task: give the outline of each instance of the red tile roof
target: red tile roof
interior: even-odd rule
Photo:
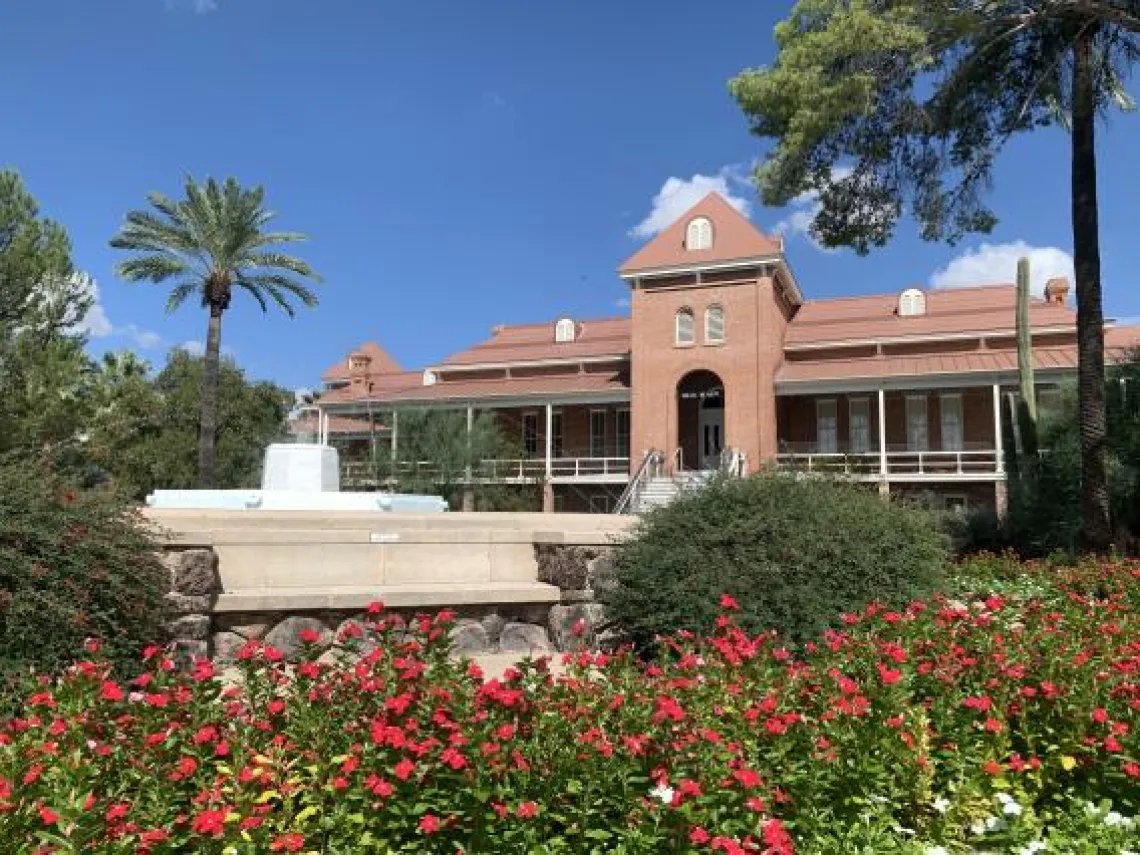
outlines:
[[[372,429],[367,419],[343,416],[329,415],[327,424],[330,435],[366,434],[371,433]],[[288,429],[290,434],[294,435],[318,433],[318,427],[315,415],[308,414],[288,422]],[[378,431],[386,430],[386,426],[377,422],[374,429]]]
[[[1017,352],[1013,348],[965,353],[875,357],[824,360],[784,363],[776,374],[777,385],[814,382],[893,378],[913,378],[955,374],[1012,372],[1017,370]],[[1033,348],[1035,371],[1071,371],[1077,368],[1076,344]],[[1106,358],[1111,361],[1118,361],[1126,357],[1130,350],[1140,346],[1140,326],[1108,329],[1105,336]]]
[[[789,349],[824,346],[841,342],[872,341],[935,337],[959,334],[1013,332],[1016,294],[1014,285],[996,285],[980,287],[926,290],[926,314],[901,318],[897,313],[899,293],[821,300],[809,300],[802,305],[787,331],[785,347]],[[1029,310],[1033,328],[1071,328],[1075,323],[1075,312],[1066,305],[1034,299]]]
[[[317,404],[351,402],[366,400],[370,398],[378,400],[404,390],[416,388],[422,386],[423,376],[422,372],[403,372],[398,374],[372,376],[361,382],[322,392],[317,400]]]
[[[368,374],[384,375],[400,373],[402,369],[394,359],[375,342],[367,342],[354,350],[344,359],[324,371],[321,376],[322,381],[332,381],[348,379],[352,374],[350,366],[350,360],[353,355],[361,355],[369,357]]]
[[[555,322],[541,324],[506,326],[496,328],[489,339],[461,352],[448,357],[438,365],[442,368],[477,365],[535,362],[604,357],[623,357],[629,353],[631,344],[631,325],[628,316],[593,320],[577,321],[574,342],[555,342]]]
[[[570,374],[533,377],[522,377],[470,380],[453,380],[425,386],[417,374],[417,385],[400,388],[366,390],[362,387],[352,386],[332,391],[322,396],[318,403],[361,403],[370,401],[379,404],[428,404],[440,401],[475,401],[496,399],[609,394],[629,394],[629,379],[626,370]]]
[[[619,269],[620,273],[627,275],[642,271],[709,264],[721,262],[777,256],[783,253],[782,241],[777,237],[764,235],[742,214],[734,208],[720,195],[714,192],[708,195],[623,263]],[[684,247],[688,223],[697,216],[704,216],[711,220],[713,228],[713,241],[710,249],[690,251]]]

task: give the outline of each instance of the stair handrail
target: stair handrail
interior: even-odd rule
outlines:
[[[655,449],[650,449],[644,456],[640,465],[622,493],[614,507],[613,513],[618,514],[627,513],[640,497],[645,485],[650,479],[659,475],[664,459],[664,455]]]
[[[736,448],[726,448],[722,453],[720,462],[722,472],[731,477],[744,477],[747,473],[747,461],[745,453],[741,450]]]

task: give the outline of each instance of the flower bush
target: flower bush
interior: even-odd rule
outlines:
[[[647,664],[628,654],[575,654],[557,678],[543,661],[524,663],[500,679],[485,680],[476,666],[448,659],[446,613],[404,621],[376,607],[342,639],[357,653],[286,664],[274,649],[251,642],[240,654],[236,678],[222,680],[209,660],[182,674],[165,650],[148,649],[144,674],[127,685],[112,679],[96,648],[57,679],[32,686],[21,714],[0,729],[0,849],[13,852],[208,853],[318,852],[543,853],[786,853],[1117,852],[1140,850],[1140,832],[1132,818],[1140,800],[1140,745],[1134,724],[1140,704],[1140,564],[1091,564],[1073,568],[1025,567],[1021,579],[1001,577],[999,594],[972,586],[986,568],[969,570],[962,590],[892,611],[875,605],[842,618],[842,626],[793,651],[773,635],[748,636],[734,623],[735,600],[723,597],[718,630],[706,639],[684,635],[663,641],[663,653]]]

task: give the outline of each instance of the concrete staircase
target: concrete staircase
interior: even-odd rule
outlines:
[[[671,476],[657,476],[648,479],[639,493],[631,510],[635,513],[641,513],[652,508],[670,504],[682,492],[699,488],[717,473],[710,471],[694,471],[681,473]]]

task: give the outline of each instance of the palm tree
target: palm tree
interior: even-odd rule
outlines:
[[[129,211],[124,225],[110,246],[136,253],[116,267],[119,276],[130,282],[174,283],[165,308],[171,313],[196,294],[209,315],[204,361],[199,436],[199,485],[211,489],[215,482],[215,441],[217,429],[217,389],[221,339],[221,319],[230,304],[235,286],[253,297],[265,313],[272,301],[291,317],[295,314],[293,298],[310,307],[317,305],[317,297],[304,281],[319,282],[320,278],[305,261],[279,251],[277,246],[306,240],[305,234],[266,230],[276,215],[264,207],[264,190],[260,185],[246,190],[232,177],[221,184],[211,178],[201,185],[188,175],[185,185],[185,198],[177,201],[155,191],[147,196],[152,210]]]

